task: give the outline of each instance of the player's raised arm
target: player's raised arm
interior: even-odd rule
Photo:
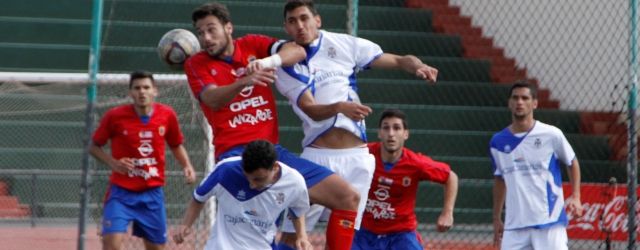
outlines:
[[[436,82],[438,73],[438,70],[435,68],[423,63],[420,59],[413,55],[409,55],[401,56],[393,54],[388,53],[384,53],[370,64],[372,68],[402,69],[408,72],[408,73],[415,74],[416,77],[432,82]]]

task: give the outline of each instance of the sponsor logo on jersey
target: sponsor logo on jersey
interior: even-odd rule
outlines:
[[[148,156],[154,152],[152,151],[154,151],[150,140],[141,140],[140,143],[141,143],[139,147],[138,148],[139,154],[145,157]]]
[[[536,148],[540,148],[542,143],[541,142],[540,138],[536,138],[534,144],[534,145]]]
[[[244,87],[242,91],[239,94],[244,97],[247,97],[251,96],[252,92],[254,88],[254,86],[248,86]]]
[[[153,138],[153,132],[151,131],[140,131],[139,133],[139,137],[142,139],[146,139]]]
[[[245,191],[241,190],[237,193],[236,198],[240,200],[244,200],[246,199],[246,195]]]
[[[381,176],[378,178],[378,182],[383,185],[391,186],[393,183],[393,179],[382,176]]]
[[[262,122],[274,119],[273,115],[272,110],[268,109],[264,109],[264,110],[259,109],[255,111],[255,114],[246,113],[244,114],[239,114],[237,115],[232,119],[228,121],[230,126],[235,129],[238,125],[247,124],[254,125],[260,122]]]
[[[251,108],[255,108],[263,106],[268,104],[269,102],[265,100],[264,100],[262,96],[258,96],[252,98],[244,99],[240,101],[232,103],[229,106],[230,110],[234,112],[239,112],[246,109]]]

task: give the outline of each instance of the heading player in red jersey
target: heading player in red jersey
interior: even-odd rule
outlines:
[[[401,110],[389,109],[382,112],[379,124],[378,137],[382,141],[368,144],[369,150],[376,158],[376,167],[363,218],[361,229],[357,232],[352,249],[423,249],[420,236],[416,233],[417,219],[414,211],[418,186],[419,182],[424,180],[439,183],[444,186],[444,202],[442,211],[437,220],[437,231],[444,232],[448,230],[453,226],[453,212],[458,186],[458,178],[446,163],[434,161],[429,157],[412,151],[404,147],[404,143],[409,137],[406,116]]]
[[[276,45],[277,39],[261,35],[248,35],[232,40],[233,27],[229,12],[224,5],[217,3],[209,3],[196,8],[192,14],[192,20],[202,47],[203,51],[191,57],[185,62],[184,70],[187,75],[192,93],[200,102],[204,114],[212,128],[214,136],[213,141],[217,161],[234,156],[240,156],[246,144],[257,139],[266,140],[274,144],[278,153],[278,160],[300,172],[305,179],[311,202],[325,206],[340,214],[355,213],[361,196],[344,180],[327,168],[294,155],[278,144],[278,128],[275,98],[268,84],[275,80],[274,69],[282,65],[290,66],[306,58],[305,49],[292,42]],[[328,239],[340,232],[336,229],[355,223],[353,219],[344,216],[330,219],[328,225],[336,225],[327,230]],[[330,245],[340,242],[328,241],[329,247],[334,250],[341,249]]]
[[[133,235],[144,238],[145,249],[163,249],[166,242],[166,214],[162,187],[165,182],[165,140],[178,162],[182,166],[187,183],[192,184],[195,180],[195,173],[183,144],[183,137],[175,111],[169,106],[154,102],[157,92],[153,76],[146,72],[134,72],[130,74],[129,95],[133,100],[133,104],[124,105],[113,108],[106,112],[93,136],[93,144],[90,149],[91,155],[111,167],[110,185],[105,200],[102,224],[103,249],[120,249],[129,223],[133,221]],[[101,147],[111,140],[111,155],[107,154]]]

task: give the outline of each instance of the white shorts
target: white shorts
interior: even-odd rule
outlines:
[[[568,250],[568,238],[565,226],[563,225],[557,225],[547,228],[541,229],[529,228],[513,230],[504,230],[501,246],[501,250],[526,250],[530,249],[539,250],[545,250],[549,249],[558,250]]]
[[[350,184],[359,193],[361,198],[358,208],[356,220],[354,228],[359,230],[371,183],[375,169],[375,157],[370,154],[367,147],[346,149],[324,149],[305,147],[300,157],[309,160],[320,165],[325,166],[332,170]],[[306,215],[306,227],[307,231],[312,231],[325,209],[323,206],[314,204]],[[283,229],[284,232],[295,232],[292,222],[289,220],[284,220]]]

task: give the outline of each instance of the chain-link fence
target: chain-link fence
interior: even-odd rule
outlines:
[[[369,138],[375,142],[377,120],[383,108],[396,107],[408,113],[411,134],[406,147],[448,163],[461,178],[455,212],[455,227],[447,233],[437,233],[434,224],[442,206],[442,188],[437,184],[421,183],[416,210],[420,224],[418,229],[428,249],[490,249],[492,242],[492,195],[493,179],[488,153],[488,142],[493,134],[511,123],[510,113],[506,106],[509,84],[517,80],[526,80],[539,86],[539,106],[535,113],[536,119],[560,128],[574,147],[582,169],[582,199],[586,213],[581,218],[570,218],[568,229],[571,249],[621,249],[627,247],[626,204],[627,129],[628,91],[636,69],[631,67],[633,18],[634,1],[569,0],[565,1],[485,0],[360,0],[354,13],[345,0],[316,0],[323,29],[345,33],[348,16],[357,17],[357,35],[379,43],[385,52],[415,55],[439,70],[438,84],[427,85],[402,71],[372,70],[358,74],[359,97],[375,111],[367,118]],[[81,163],[86,85],[37,82],[5,81],[0,84],[0,213],[3,221],[16,221],[26,224],[77,222],[80,178],[77,172]],[[7,2],[0,10],[0,31],[8,36],[0,36],[0,58],[11,58],[0,63],[1,71],[86,72],[92,1],[62,0],[55,1],[25,0]],[[105,0],[101,72],[127,73],[136,69],[144,69],[157,73],[173,73],[158,58],[154,47],[165,32],[174,28],[192,29],[190,11],[206,0]],[[173,106],[177,111],[189,145],[188,150],[198,172],[203,173],[209,152],[198,111],[185,82],[162,85],[160,101]],[[284,38],[281,0],[222,1],[231,11],[235,38],[251,32]],[[165,188],[169,221],[173,225],[177,224],[194,187],[183,185],[179,172],[169,175]],[[300,152],[301,131],[300,122],[283,98],[278,97],[281,144],[295,152]],[[93,168],[90,209],[91,224],[99,224],[102,200],[107,183],[106,167],[99,165]],[[99,84],[97,120],[107,108],[127,102],[125,84]],[[312,234],[317,245],[323,244],[322,228]],[[204,232],[189,246],[201,247],[206,239]],[[139,249],[140,240],[131,239],[128,249]],[[177,170],[171,156],[167,154],[169,170]]]

